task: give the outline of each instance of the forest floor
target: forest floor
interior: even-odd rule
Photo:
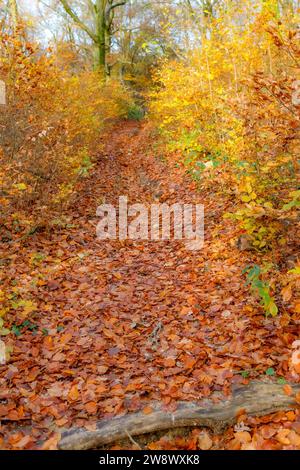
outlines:
[[[147,414],[152,413],[152,404],[159,402],[167,409],[174,409],[178,401],[196,402],[213,394],[214,399],[230,396],[233,385],[244,385],[257,378],[282,383],[294,380],[290,367],[291,343],[299,338],[299,326],[287,314],[267,319],[245,284],[244,267],[256,261],[256,253],[239,251],[235,244],[237,230],[232,222],[222,219],[233,203],[229,198],[216,198],[214,193],[203,194],[180,168],[153,155],[151,148],[151,132],[147,126],[134,122],[118,123],[109,138],[105,139],[92,174],[82,182],[77,198],[68,214],[68,225],[47,233],[37,233],[23,241],[13,240],[8,248],[3,242],[1,278],[7,289],[13,289],[14,295],[27,300],[24,310],[7,316],[14,333],[5,339],[13,348],[8,364],[0,366],[0,447],[4,449],[55,449],[62,431],[71,427],[94,429],[98,420],[140,410]],[[189,251],[181,241],[101,241],[96,239],[96,207],[105,202],[117,205],[120,195],[128,196],[128,203],[179,202],[205,204],[205,246],[200,251]],[[240,416],[238,425],[219,435],[198,429],[176,436],[165,436],[144,445],[151,449],[300,449],[300,412],[296,409],[257,418]]]

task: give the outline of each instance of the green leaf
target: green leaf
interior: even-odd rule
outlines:
[[[18,337],[21,336],[21,331],[19,326],[18,328],[15,324],[14,326],[13,324],[12,331],[15,335],[16,336]]]
[[[268,312],[274,317],[278,314],[278,308],[276,304],[272,301],[268,308]]]
[[[265,373],[265,374],[269,376],[273,376],[275,375],[275,371],[274,368],[268,368]]]
[[[286,383],[286,379],[285,381],[284,377],[280,377],[277,379],[277,383],[281,385],[285,385]]]
[[[249,377],[249,371],[242,371],[241,374],[242,377],[245,378]]]

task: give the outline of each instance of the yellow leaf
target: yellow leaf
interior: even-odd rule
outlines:
[[[24,300],[20,302],[20,306],[24,307],[23,308],[23,310],[21,314],[24,318],[28,316],[31,313],[37,310],[37,305],[33,302],[30,300]]]
[[[24,183],[17,183],[19,184],[14,184],[14,187],[20,191],[23,191],[27,189],[27,185]]]
[[[245,202],[250,202],[252,199],[250,195],[242,195],[241,198],[242,201]]]

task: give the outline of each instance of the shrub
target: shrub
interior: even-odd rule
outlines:
[[[130,98],[118,82],[104,83],[96,72],[83,72],[75,76],[56,67],[54,55],[49,50],[46,55],[34,44],[28,42],[20,29],[15,37],[3,34],[0,38],[0,78],[5,81],[7,88],[7,104],[3,109],[0,117],[1,139],[0,144],[1,174],[1,216],[3,224],[12,218],[28,225],[46,224],[56,214],[64,209],[70,203],[78,179],[86,174],[92,167],[92,155],[99,144],[99,135],[115,118],[126,115]]]
[[[144,118],[144,114],[145,114],[143,109],[141,106],[134,103],[128,107],[127,117],[129,120],[133,120],[140,121]]]
[[[284,238],[282,219],[296,218],[295,209],[299,205],[298,188],[299,163],[298,158],[300,120],[299,116],[300,100],[295,98],[299,84],[297,69],[300,53],[298,32],[287,27],[288,22],[277,21],[272,12],[267,10],[255,14],[247,27],[234,18],[229,29],[226,17],[217,19],[208,39],[203,40],[202,48],[190,51],[187,62],[165,61],[154,75],[155,87],[150,96],[150,115],[168,144],[168,148],[181,156],[181,160],[193,178],[205,187],[212,187],[221,192],[234,193],[239,205],[237,212],[231,215],[252,238],[256,249],[268,249],[276,236]]]

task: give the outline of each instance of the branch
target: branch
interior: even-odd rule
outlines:
[[[97,11],[96,6],[93,2],[92,0],[88,0],[88,5],[89,9],[94,17],[96,16]]]
[[[100,422],[96,431],[72,430],[64,433],[58,447],[62,450],[83,450],[99,448],[127,438],[129,433],[131,437],[155,432],[163,430],[174,429],[182,427],[207,427],[218,433],[222,432],[229,426],[234,424],[241,410],[251,416],[257,416],[266,415],[279,410],[286,410],[298,407],[294,396],[289,396],[284,393],[282,385],[275,384],[270,382],[252,382],[249,386],[236,389],[231,399],[214,404],[212,400],[205,400],[195,404],[179,403],[177,408],[173,413],[156,406],[151,414],[146,415],[142,412],[134,413]],[[300,385],[291,385],[295,394],[300,391]]]
[[[109,16],[110,12],[111,14],[111,11],[120,6],[122,6],[126,4],[127,2],[127,0],[123,0],[121,1],[111,5],[108,9],[107,12],[107,16]]]
[[[91,39],[95,42],[97,42],[97,37],[88,27],[88,26],[83,23],[78,16],[70,6],[67,0],[60,0],[60,2],[66,12],[81,29],[86,32]]]

